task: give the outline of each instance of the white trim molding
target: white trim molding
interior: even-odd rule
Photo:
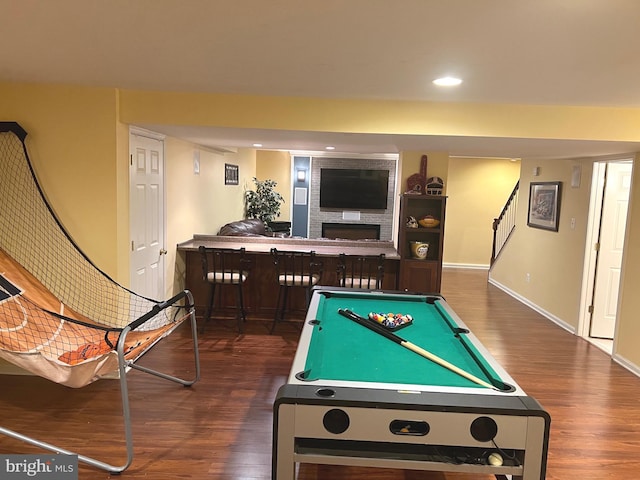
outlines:
[[[454,269],[459,269],[482,270],[488,270],[490,265],[486,264],[468,264],[448,263],[443,263],[443,268]]]
[[[526,298],[511,290],[493,279],[489,278],[489,283],[495,286],[522,303],[528,306],[541,315],[555,323],[562,328],[573,334],[577,334],[574,327],[561,319],[543,309],[530,301]]]
[[[139,126],[131,125],[129,128],[130,134],[140,136],[151,138],[161,141],[165,141],[166,135],[148,130]]]
[[[621,366],[637,376],[640,377],[640,366],[636,365],[625,358],[616,353],[612,355],[612,359]]]
[[[529,301],[529,300],[506,287],[493,279],[489,278],[489,283],[495,286],[522,303],[528,306],[562,328],[575,335],[580,337],[574,327]],[[640,377],[640,367],[615,352],[611,357],[615,362],[635,375]]]

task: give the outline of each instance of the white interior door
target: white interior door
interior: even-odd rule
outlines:
[[[593,300],[593,309],[589,337],[614,339],[617,310],[621,266],[624,244],[628,204],[631,182],[632,162],[609,162],[606,168],[606,182],[603,198],[599,242],[599,248]]]
[[[164,203],[164,139],[145,136],[132,128],[130,135],[130,223],[131,245],[131,289],[138,294],[157,300],[164,299],[164,260],[166,252],[164,248],[165,234]]]

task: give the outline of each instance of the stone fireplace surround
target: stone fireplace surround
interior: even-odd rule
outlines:
[[[348,224],[379,225],[380,229],[379,240],[392,241],[394,216],[393,211],[395,196],[396,174],[396,160],[390,159],[336,158],[312,157],[311,167],[309,201],[309,238],[322,238],[322,224]],[[389,173],[389,188],[387,200],[387,210],[361,210],[357,211],[337,209],[319,208],[319,202],[320,168],[371,169],[387,169]],[[349,218],[360,218],[354,221]]]

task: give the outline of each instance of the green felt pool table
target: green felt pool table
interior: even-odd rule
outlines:
[[[525,393],[483,346],[441,296],[335,288],[317,287],[313,293],[288,381],[280,388],[274,404],[273,447],[273,479],[295,479],[295,463],[313,463],[464,472],[527,480],[541,480],[545,477],[550,417],[536,401]],[[367,318],[369,313],[398,313],[412,317],[411,323],[400,328],[381,328],[379,323]]]

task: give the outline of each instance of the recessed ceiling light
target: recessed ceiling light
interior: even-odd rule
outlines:
[[[335,147],[333,146],[326,146],[325,149],[328,150],[335,150]]]
[[[264,144],[258,143],[253,143],[253,147],[262,147],[263,145]]]
[[[440,86],[456,86],[461,84],[462,80],[458,78],[452,77],[446,76],[448,77],[444,77],[433,80],[433,84]]]

